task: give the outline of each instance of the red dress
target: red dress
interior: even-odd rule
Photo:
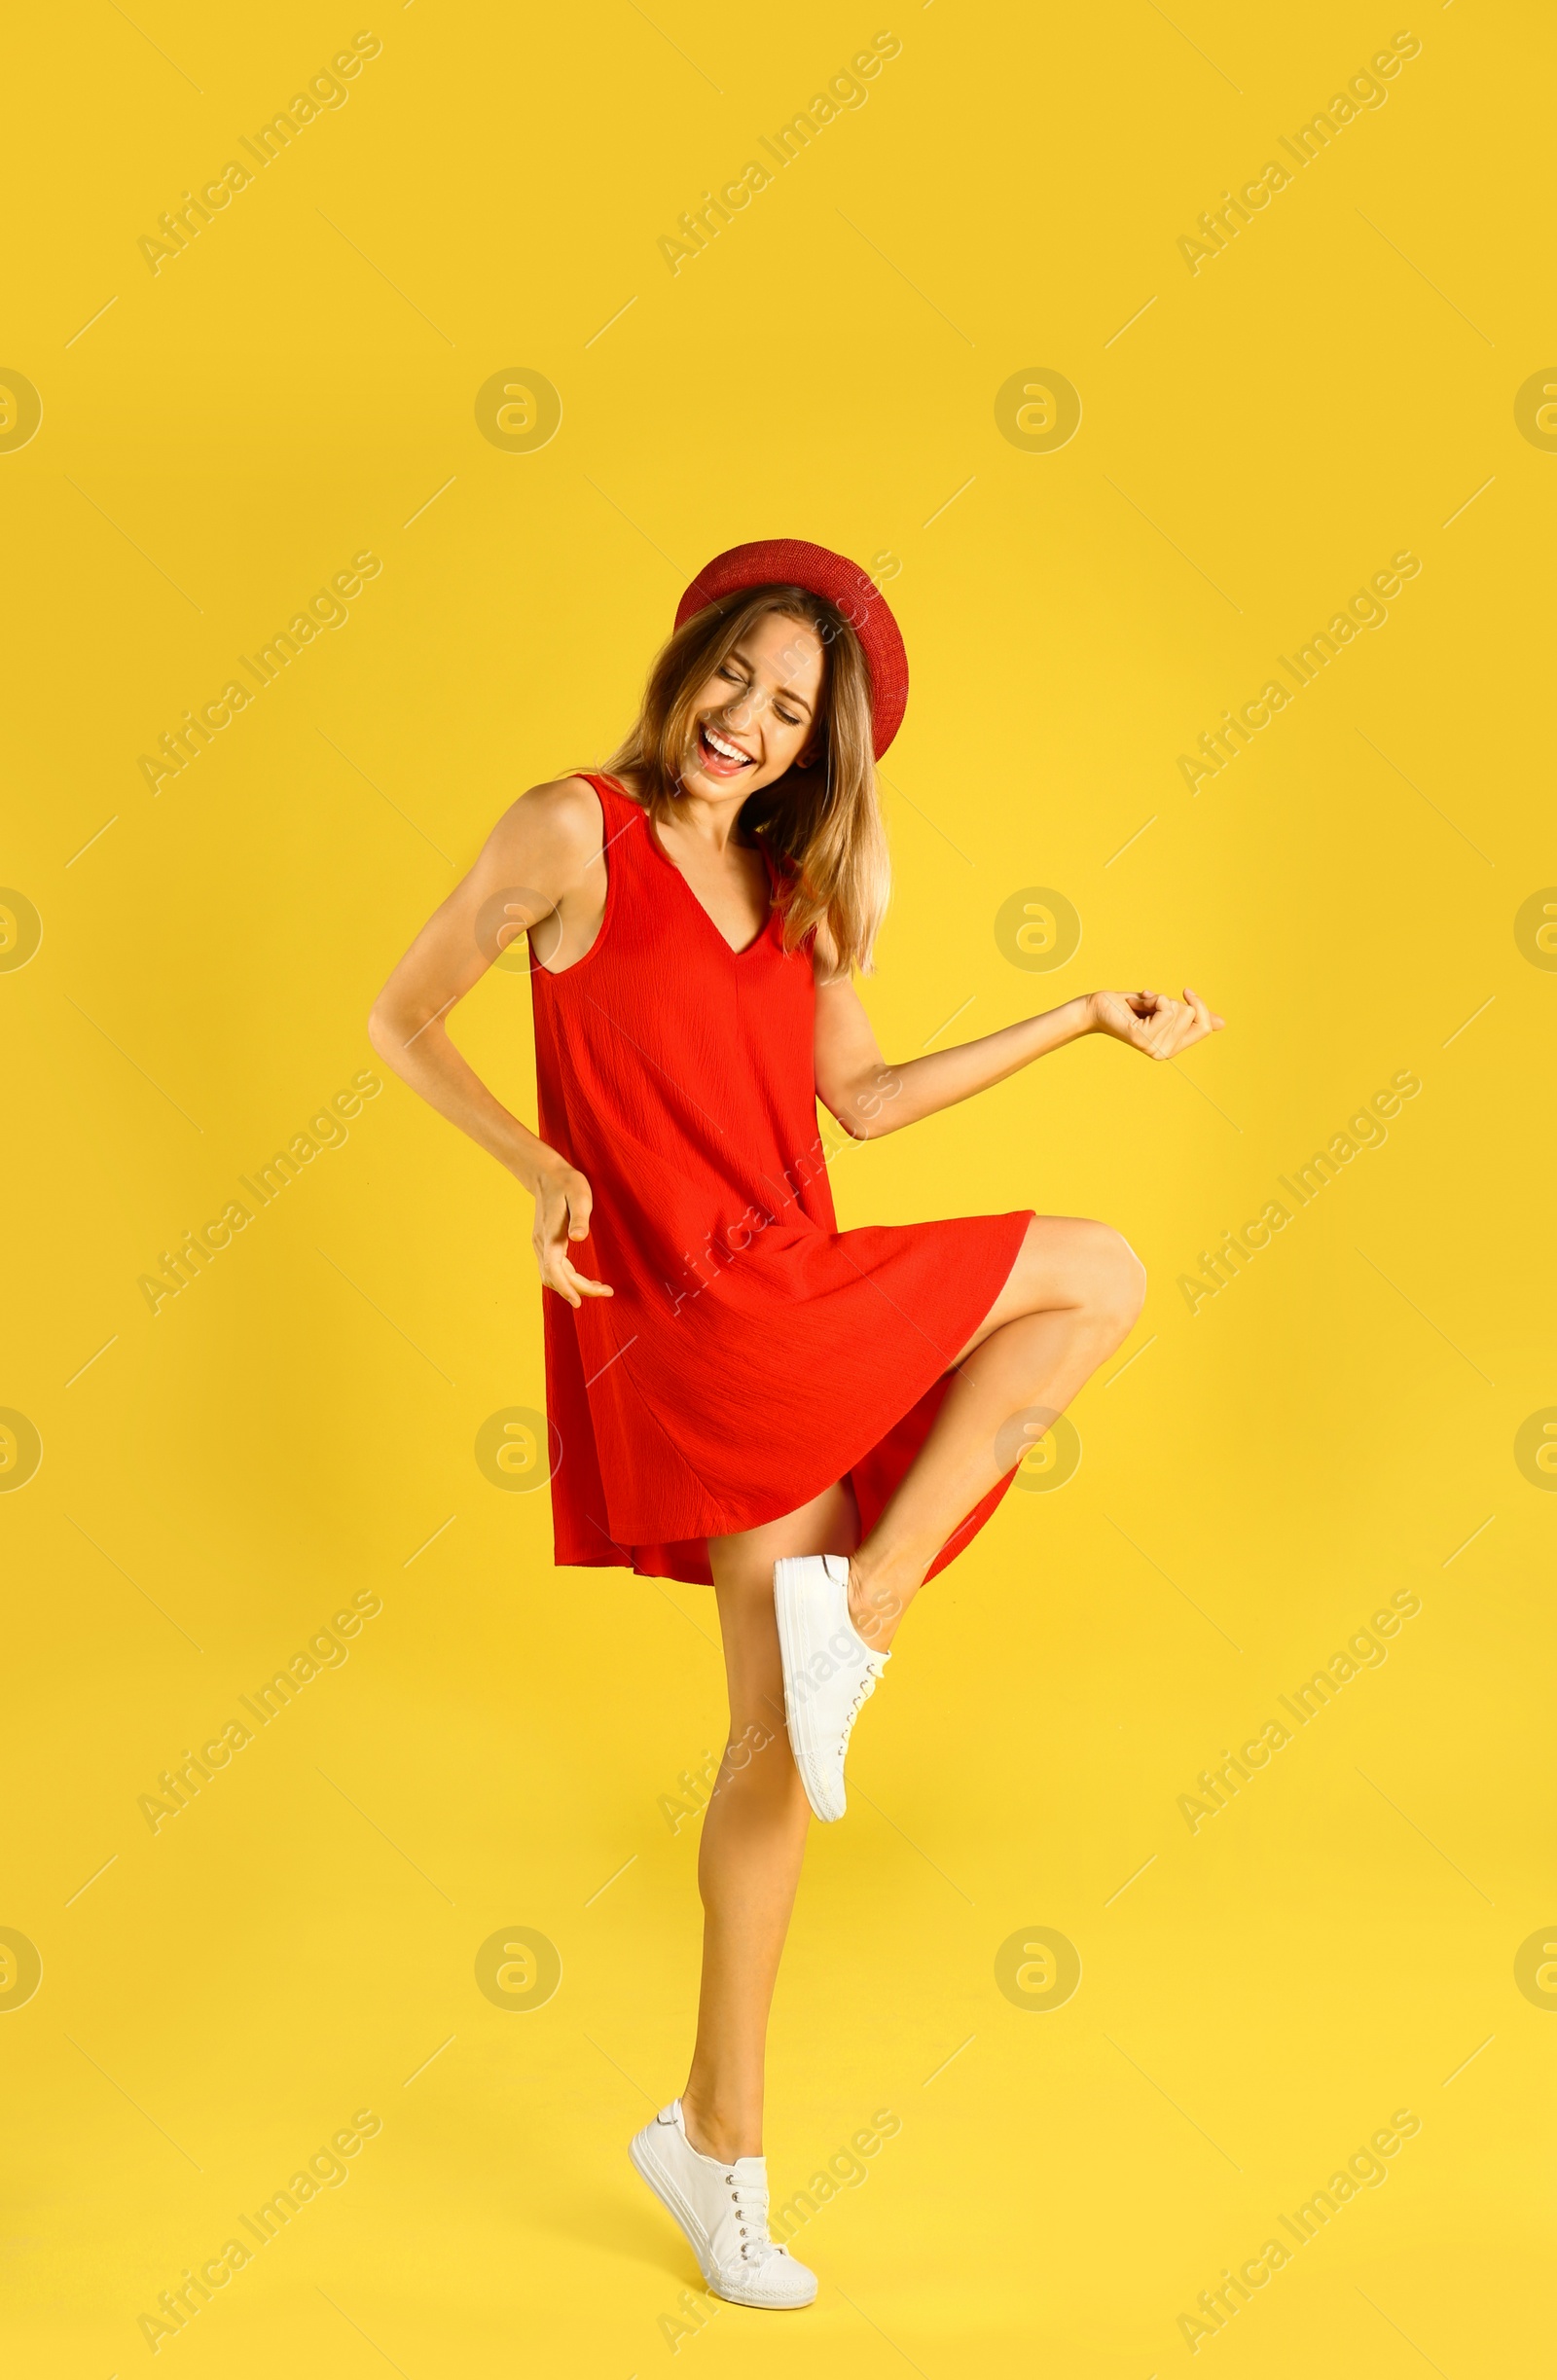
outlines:
[[[594,1198],[590,1237],[569,1250],[575,1267],[611,1284],[616,1294],[572,1308],[550,1292],[543,1297],[557,1565],[630,1567],[641,1574],[710,1584],[706,1539],[775,1520],[850,1476],[867,1533],[923,1442],[948,1382],[948,1366],[994,1304],[1015,1261],[1032,1211],[838,1232],[817,1122],[814,1064],[815,985],[809,945],[786,956],[778,910],[744,951],[734,952],[660,844],[646,812],[607,777],[589,775],[603,808],[607,898],[598,936],[587,955],[558,974],[531,967],[540,1136],[590,1180]],[[940,1569],[996,1509],[1009,1474],[959,1525],[931,1569]]]

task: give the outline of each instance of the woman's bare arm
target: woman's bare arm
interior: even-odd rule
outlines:
[[[1092,1033],[1104,1032],[1155,1059],[1170,1059],[1225,1024],[1187,987],[1181,1002],[1151,992],[1093,992],[972,1041],[891,1065],[884,1061],[862,1003],[848,977],[828,979],[818,960],[815,1041],[815,1076],[818,1098],[854,1138],[875,1138],[972,1097],[1066,1043]]]
[[[521,931],[533,927],[530,949],[554,950],[561,940],[589,942],[603,911],[605,884],[598,797],[581,779],[571,778],[537,786],[515,803],[494,827],[474,866],[422,928],[380,991],[369,1020],[370,1040],[380,1058],[431,1105],[513,1173],[536,1200],[534,1244],[543,1282],[577,1308],[583,1296],[611,1295],[606,1285],[575,1271],[566,1246],[587,1238],[592,1195],[584,1176],[502,1105],[453,1044],[446,1028],[449,1014]]]

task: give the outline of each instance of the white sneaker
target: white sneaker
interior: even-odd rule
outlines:
[[[787,1728],[794,1758],[812,1810],[824,1822],[842,1819],[847,1807],[844,1779],[845,1756],[853,1723],[891,1656],[872,1648],[854,1628],[848,1609],[848,1560],[832,1555],[782,1559],[775,1565],[775,1599],[780,1649]]]
[[[725,2162],[696,2152],[686,2136],[679,2098],[665,2109],[629,2144],[632,2163],[680,2225],[692,2247],[707,2290],[729,2301],[761,2308],[785,2309],[809,2305],[817,2294],[817,2276],[771,2240],[768,2229],[768,2186],[764,2157],[743,2157]]]

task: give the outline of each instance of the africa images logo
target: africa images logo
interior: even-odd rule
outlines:
[[[1379,1091],[1304,1165],[1294,1169],[1296,1180],[1284,1174],[1276,1177],[1292,1204],[1271,1197],[1258,1216],[1237,1232],[1222,1228],[1219,1248],[1200,1250],[1201,1275],[1181,1273],[1177,1281],[1192,1316],[1229,1285],[1260,1251],[1320,1195],[1362,1150],[1382,1147],[1389,1137],[1385,1123],[1401,1114],[1402,1101],[1416,1098],[1424,1087],[1420,1078],[1409,1068],[1397,1069],[1389,1086]]]
[[[340,2130],[267,2202],[236,2219],[249,2238],[230,2237],[213,2257],[204,2260],[197,2271],[184,2267],[182,2285],[161,2292],[158,2312],[137,2317],[142,2336],[154,2355],[210,2304],[216,2291],[227,2287],[286,2227],[303,2207],[322,2195],[325,2189],[339,2189],[350,2180],[350,2168],[346,2162],[382,2130],[382,2118],[366,2107],[352,2114],[352,2129]]]
[[[252,1205],[239,1198],[230,1198],[221,1214],[199,1230],[185,1229],[176,1248],[161,1251],[158,1274],[141,1274],[137,1283],[153,1315],[196,1281],[219,1253],[284,1191],[321,1152],[343,1146],[350,1136],[345,1125],[361,1113],[364,1101],[378,1097],[383,1088],[382,1079],[364,1068],[294,1136],[288,1145],[256,1170],[258,1180],[240,1174],[237,1178]]]
[[[886,30],[876,35],[869,49],[855,53],[850,69],[842,69],[771,140],[760,134],[757,141],[773,162],[773,170],[756,159],[746,163],[739,175],[721,185],[717,197],[712,190],[705,190],[702,204],[679,215],[677,232],[658,238],[658,250],[673,278],[686,264],[707,248],[758,194],[773,186],[778,171],[786,168],[846,112],[856,112],[869,101],[867,84],[880,75],[884,62],[902,54],[901,38]]]

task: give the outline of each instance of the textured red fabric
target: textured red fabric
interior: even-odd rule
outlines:
[[[805,540],[778,539],[752,542],[725,551],[705,566],[681,598],[675,617],[675,628],[713,601],[765,585],[799,586],[827,599],[853,628],[865,654],[872,683],[874,754],[879,760],[893,740],[905,712],[908,690],[908,666],[905,646],[893,613],[869,574],[843,556]]]
[[[547,1403],[558,1460],[552,1483],[557,1564],[630,1567],[643,1574],[710,1583],[706,1539],[772,1521],[851,1475],[865,1529],[870,1529],[928,1432],[954,1357],[993,1305],[1017,1256],[1031,1212],[838,1232],[817,1124],[814,1067],[815,987],[809,948],[785,955],[777,909],[753,942],[737,955],[660,845],[647,814],[610,779],[590,775],[603,811],[607,897],[600,932],[588,954],[560,974],[531,970],[540,1136],[586,1175],[595,1194],[590,1238],[570,1250],[575,1267],[612,1284],[616,1295],[571,1307],[544,1294]],[[954,1533],[932,1568],[941,1569],[995,1510],[1009,1473]]]

